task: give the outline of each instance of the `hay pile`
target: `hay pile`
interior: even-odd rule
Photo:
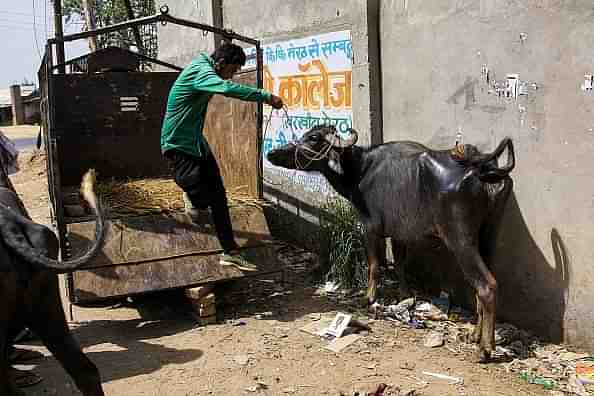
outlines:
[[[143,214],[178,211],[183,210],[184,205],[182,192],[173,180],[165,178],[157,178],[155,179],[145,179],[121,181],[117,180],[102,181],[97,186],[97,193],[103,202],[109,209],[112,214]]]
[[[153,179],[121,180],[101,181],[97,186],[97,193],[112,214],[125,215],[139,215],[165,213],[180,211],[184,209],[183,191],[179,188],[171,178],[151,178]],[[248,195],[246,191],[247,186],[242,186],[227,192],[230,207],[237,206],[253,206],[262,207],[264,203]]]

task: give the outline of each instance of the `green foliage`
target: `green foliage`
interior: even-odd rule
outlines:
[[[123,0],[93,0],[92,2],[95,7],[95,13],[97,26],[101,27],[126,20],[127,15]],[[62,0],[62,12],[65,17],[67,22],[74,18],[84,20],[84,12],[82,2],[82,0]]]
[[[123,0],[92,0],[97,28],[104,27],[129,20],[125,5]],[[115,46],[123,48],[129,48],[136,45],[132,30],[129,29],[98,36],[97,39],[99,48],[104,48],[110,46]],[[63,14],[68,24],[72,19],[81,20],[85,20],[82,0],[62,0]],[[155,14],[156,10],[154,0],[131,0],[131,4],[135,18],[143,17]],[[156,56],[156,47],[154,37],[156,31],[154,27],[148,26],[144,26],[140,28],[143,41],[143,46],[147,55],[152,56]],[[84,30],[88,29],[85,25]]]
[[[345,288],[358,288],[367,286],[367,269],[366,254],[364,242],[364,230],[360,222],[356,211],[350,203],[341,198],[331,198],[322,208],[320,220],[320,229],[321,263],[325,273],[326,280],[331,280],[339,283]]]

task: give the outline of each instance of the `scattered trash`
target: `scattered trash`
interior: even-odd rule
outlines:
[[[269,318],[273,316],[273,313],[269,311],[264,312],[260,313],[259,313],[255,315],[255,319],[260,320],[267,318]]]
[[[384,306],[376,302],[370,307],[377,313],[375,314],[380,314],[389,318],[392,318],[404,323],[409,323],[412,318],[410,312],[411,307],[414,305],[415,299],[413,298],[409,298],[404,300],[397,304],[387,305],[389,306]]]
[[[315,313],[307,316],[308,318],[309,319],[313,321],[319,321],[322,317],[323,316],[319,313]]]
[[[371,331],[371,327],[366,323],[355,319],[351,319],[349,325],[349,326],[354,328],[358,330]]]
[[[241,355],[235,355],[233,358],[233,359],[238,365],[242,366],[246,366],[249,362],[249,356],[247,355],[243,355],[243,354]]]
[[[372,305],[372,309],[379,315],[384,316],[387,320],[393,319],[406,324],[414,328],[421,328],[425,326],[424,321],[428,320],[437,321],[443,321],[448,320],[448,313],[450,309],[449,295],[443,291],[439,298],[431,299],[432,302],[424,301],[418,301],[413,297],[405,299],[396,304],[391,304],[386,306],[376,303]]]
[[[349,334],[342,337],[334,339],[325,346],[325,349],[329,350],[333,352],[338,353],[350,345],[354,343],[359,340],[362,336],[358,334]]]
[[[568,382],[567,391],[573,394],[580,396],[587,396],[591,394],[586,389],[583,384],[578,378],[576,375],[572,375],[571,377],[570,375]]]
[[[413,318],[408,324],[410,327],[416,329],[425,328],[425,323],[416,319]]]
[[[248,324],[244,321],[240,320],[228,320],[227,323],[232,326],[234,326],[234,327],[247,325]]]
[[[246,387],[246,391],[254,393],[259,391],[260,390],[267,389],[268,387],[266,384],[259,382],[254,385],[247,388]]]
[[[424,346],[430,348],[440,347],[444,345],[444,337],[442,333],[436,332],[430,332],[432,333],[428,334],[424,341]]]
[[[303,332],[323,338],[329,341],[327,345],[325,345],[325,349],[338,353],[350,345],[362,338],[362,335],[355,333],[361,328],[369,328],[367,325],[360,321],[349,319],[350,315],[338,314],[333,319],[329,318],[316,318],[317,320],[308,324],[300,329]],[[341,337],[336,337],[328,334],[328,329],[338,324],[339,318],[343,318],[339,326],[343,326],[346,322],[346,329],[337,332],[336,334],[341,334]],[[354,324],[358,327],[350,327],[349,324]],[[330,333],[331,333],[336,330],[331,330]]]
[[[455,385],[459,384],[463,384],[464,382],[462,378],[453,377],[451,376],[442,374],[423,371],[422,374],[433,377],[449,381],[449,383]]]
[[[541,385],[547,390],[552,390],[556,387],[556,383],[553,379],[546,378],[539,376],[534,375],[524,371],[524,372],[520,373],[520,378],[526,381],[531,384]]]
[[[328,281],[321,287],[316,290],[316,294],[319,295],[323,295],[337,293],[340,288],[340,284],[335,282],[329,281]]]
[[[415,305],[414,312],[415,317],[424,320],[431,320],[435,321],[446,320],[448,319],[447,313],[442,312],[438,307],[433,304],[429,302],[420,302]]]
[[[563,352],[559,354],[559,360],[574,361],[586,359],[590,358],[589,354],[584,353],[578,354],[580,353],[570,352]]]
[[[594,384],[594,362],[590,361],[585,362],[579,362],[576,366],[576,373],[577,377],[582,384],[590,384],[590,385]]]
[[[314,322],[308,324],[299,329],[306,333],[317,336],[325,337],[325,332],[326,328],[330,326],[332,319],[326,317]]]
[[[515,359],[504,366],[508,372],[517,372],[528,382],[535,380],[541,385],[549,389],[551,380],[554,382],[554,389],[565,392],[571,392],[578,394],[585,391],[584,395],[588,395],[585,385],[578,377],[578,367],[587,367],[589,364],[594,365],[594,361],[588,361],[590,358],[588,354],[584,354],[568,351],[562,346],[550,344],[546,345],[540,345],[536,339],[528,343],[525,341],[526,335],[521,335],[522,340],[517,341],[524,343],[525,355],[531,357],[519,359]]]
[[[341,337],[344,332],[348,326],[352,318],[352,315],[345,314],[338,312],[329,327],[325,329],[325,334],[336,337],[337,338]]]

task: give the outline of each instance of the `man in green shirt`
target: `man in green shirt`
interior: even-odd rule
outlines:
[[[217,163],[202,132],[207,111],[208,102],[214,94],[218,94],[247,101],[264,102],[277,109],[282,108],[283,102],[281,98],[263,90],[235,83],[229,80],[245,63],[246,57],[242,48],[234,44],[227,43],[220,46],[211,56],[203,52],[181,72],[170,91],[161,133],[161,150],[172,166],[176,183],[185,193],[194,207],[201,209],[210,208],[217,236],[224,252],[220,258],[221,265],[233,265],[243,270],[255,270],[255,267],[243,258],[234,239],[225,190]]]

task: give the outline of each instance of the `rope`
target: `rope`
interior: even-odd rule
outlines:
[[[297,170],[306,170],[314,161],[318,161],[326,158],[332,148],[331,144],[325,141],[322,147],[319,151],[314,150],[306,146],[297,144],[293,141],[288,143],[295,146],[294,162]],[[273,181],[264,177],[263,166],[263,154],[260,159],[259,169],[260,175],[265,182],[271,185],[276,185],[274,186],[282,185],[282,183]],[[263,140],[266,139],[272,116],[273,109],[272,106],[264,129]],[[285,104],[282,109],[284,117],[289,119],[288,108]],[[292,135],[296,136],[291,122],[289,122],[289,127],[290,125]],[[303,164],[299,156],[300,155],[306,159],[307,163]],[[337,131],[334,131],[333,135],[336,136],[338,135]],[[325,118],[329,117],[324,113]]]
[[[264,154],[263,152],[259,159],[258,169],[260,176],[264,182],[270,185],[277,186],[283,185],[282,183],[273,181],[265,177],[264,172],[263,162],[264,158]],[[263,136],[263,142],[266,141],[267,133],[268,135],[268,130],[272,116],[272,114],[274,109],[271,106],[270,112],[265,125]],[[284,108],[288,118],[288,114],[285,108],[287,106],[283,106],[283,110]]]

